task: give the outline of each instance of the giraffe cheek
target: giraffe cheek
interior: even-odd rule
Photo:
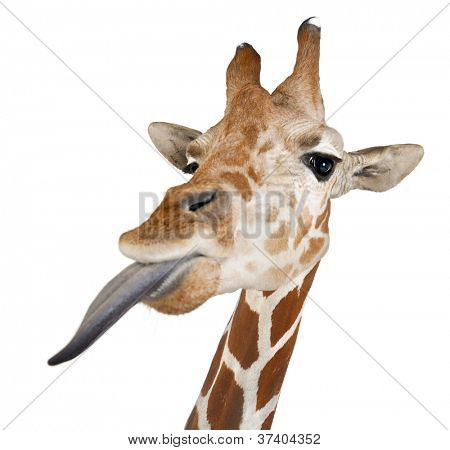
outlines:
[[[282,285],[290,281],[293,268],[293,264],[290,263],[283,266],[273,266],[266,270],[262,275],[261,279],[264,280],[264,285],[262,290],[270,291],[278,289]]]
[[[264,245],[265,250],[271,255],[276,255],[284,251],[288,250],[289,239],[289,235],[290,231],[289,223],[285,222],[282,222],[278,229],[273,233],[269,236]]]
[[[327,249],[328,245],[328,240],[323,237],[317,238],[311,238],[308,243],[308,245],[303,251],[300,257],[299,262],[304,266],[309,266],[313,261],[315,262],[323,256]]]

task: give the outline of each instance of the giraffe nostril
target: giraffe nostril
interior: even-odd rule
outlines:
[[[187,201],[188,210],[194,212],[215,200],[216,196],[216,191],[206,191],[208,192],[203,192],[190,196]]]

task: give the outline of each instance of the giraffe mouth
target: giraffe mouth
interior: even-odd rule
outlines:
[[[88,348],[129,310],[144,298],[147,303],[160,300],[178,288],[185,277],[195,265],[197,260],[202,257],[198,255],[191,255],[180,259],[150,264],[134,263],[128,266],[106,284],[93,301],[87,311],[77,331],[69,343],[60,351],[47,361],[52,366],[68,361],[78,356]]]

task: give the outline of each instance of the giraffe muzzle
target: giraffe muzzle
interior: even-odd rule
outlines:
[[[203,257],[195,255],[189,255],[181,259],[150,264],[134,263],[128,266],[106,284],[89,307],[78,329],[70,342],[59,352],[47,361],[52,366],[68,361],[75,358],[88,348],[129,310],[135,305],[144,299],[146,303],[158,302],[165,298],[178,288],[186,277]]]

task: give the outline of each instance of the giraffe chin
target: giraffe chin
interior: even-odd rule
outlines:
[[[53,366],[74,359],[89,347],[130,309],[139,302],[143,302],[159,311],[170,314],[179,314],[193,310],[206,300],[217,293],[220,275],[220,266],[214,259],[202,256],[191,255],[180,259],[151,264],[133,263],[124,269],[104,286],[88,309],[78,329],[70,342],[59,352],[48,360],[48,364]]]

